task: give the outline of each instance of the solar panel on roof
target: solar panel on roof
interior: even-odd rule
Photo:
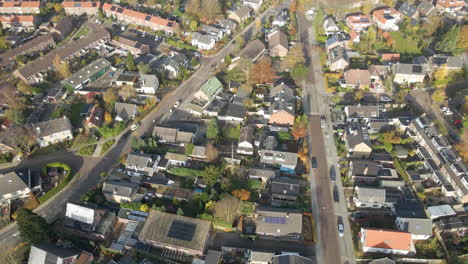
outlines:
[[[75,2],[74,5],[74,7],[81,7],[81,3],[77,2]]]
[[[146,218],[138,216],[133,215],[129,215],[128,218],[128,219],[137,221],[141,222],[145,222],[146,220]]]
[[[146,217],[150,214],[149,213],[141,211],[135,210],[131,210],[131,212],[130,210],[131,214],[138,215]]]
[[[112,6],[111,9],[111,11],[115,11],[116,7],[114,6]]]
[[[145,19],[147,21],[149,21],[151,18],[151,16],[146,16]]]
[[[170,27],[171,27],[175,24],[172,22],[168,22],[167,26]]]
[[[267,223],[282,224],[286,224],[286,218],[284,217],[265,217],[264,221]]]
[[[413,65],[413,72],[416,73],[421,73],[422,71],[422,66],[418,65]]]
[[[96,7],[97,5],[97,3],[92,3],[92,7]]]
[[[167,235],[169,237],[181,240],[187,241],[191,241],[193,238],[195,232],[196,226],[195,224],[176,220],[174,220]]]
[[[123,9],[122,8],[118,8],[117,11],[118,13],[122,13],[123,11]]]

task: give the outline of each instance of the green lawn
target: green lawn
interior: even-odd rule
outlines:
[[[233,139],[238,140],[240,135],[240,126],[233,127],[229,127],[227,126],[222,129],[222,134],[224,138],[229,139]]]
[[[78,155],[85,156],[92,156],[95,150],[97,145],[91,145],[80,149],[77,153]]]
[[[89,28],[85,26],[82,26],[77,33],[76,32],[75,38],[78,38],[85,35],[89,32]]]
[[[252,215],[254,211],[254,206],[253,202],[251,202],[245,201],[241,203],[241,208],[240,210],[242,214],[248,215]]]
[[[103,144],[100,155],[102,155],[106,153],[113,145],[115,143],[115,139],[112,139],[107,141]]]
[[[80,114],[83,103],[76,103],[71,106],[71,116],[70,120],[73,126],[79,126],[80,122],[81,122],[81,118]]]
[[[46,147],[37,148],[33,150],[30,156],[32,158],[53,153],[64,149],[64,145],[62,144],[54,144]]]
[[[390,32],[391,37],[392,37],[395,42],[395,46],[394,50],[395,52],[407,55],[412,55],[414,56],[422,54],[422,50],[418,47],[418,43],[414,40],[410,38],[406,37],[404,37],[402,33],[400,31],[396,31],[394,32]]]
[[[53,162],[53,163],[46,164],[42,169],[43,176],[44,174],[45,176],[47,172],[47,168],[52,167],[61,167],[66,171],[66,175],[65,175],[63,180],[56,186],[47,192],[47,193],[40,197],[38,199],[40,203],[44,203],[45,202],[60,191],[61,190],[70,182],[73,176],[70,166],[64,163],[57,162]]]

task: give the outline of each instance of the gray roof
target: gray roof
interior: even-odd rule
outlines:
[[[268,39],[269,47],[270,49],[275,47],[277,46],[281,46],[287,49],[288,49],[289,45],[288,43],[288,39],[287,35],[280,30],[276,30],[268,35]]]
[[[451,216],[456,215],[456,213],[450,205],[446,204],[442,205],[434,206],[431,206],[427,208],[427,212],[430,218],[435,219],[441,217]]]
[[[245,118],[247,111],[247,109],[243,103],[235,102],[231,102],[233,103],[228,103],[226,107],[219,113],[220,116],[224,116],[240,118]]]
[[[402,218],[426,218],[426,215],[423,209],[418,201],[413,199],[401,199],[401,200],[397,202],[394,206],[394,211],[396,216]]]
[[[434,222],[435,226],[440,230],[461,228],[462,227],[466,228],[467,225],[468,227],[468,215],[462,215],[460,216],[455,216],[447,218],[443,218]]]
[[[208,250],[207,255],[205,260],[205,264],[218,264],[220,262],[222,254],[220,251],[210,250]]]
[[[151,211],[149,216],[140,234],[140,240],[145,241],[162,243],[168,245],[173,245],[178,247],[204,251],[211,231],[211,222],[203,220],[157,211]],[[170,236],[169,233],[174,222],[190,225],[194,225],[195,230],[193,231],[193,235],[185,240],[175,238]]]
[[[254,140],[254,132],[255,130],[253,126],[251,126],[247,125],[247,126],[242,127],[240,131],[239,142],[243,142],[245,141],[253,144]]]
[[[281,83],[270,89],[270,96],[273,97],[277,96],[279,94],[284,94],[290,97],[293,97],[294,95],[294,91],[291,87],[287,85],[282,82],[283,83]]]
[[[261,262],[270,263],[272,259],[275,254],[273,253],[267,252],[263,252],[251,250],[250,252],[249,261],[252,262]]]
[[[39,138],[52,135],[56,133],[64,132],[65,131],[70,131],[71,133],[72,127],[70,120],[65,116],[64,117],[50,120],[39,123],[33,124],[33,128]]]
[[[409,232],[416,235],[432,235],[432,221],[431,219],[421,218],[404,218],[403,221],[403,231]]]
[[[255,40],[248,43],[245,48],[240,51],[239,53],[239,57],[243,57],[252,58],[253,61],[256,58],[266,50],[266,47],[261,40],[257,39],[255,39]]]
[[[245,18],[250,16],[250,11],[251,11],[249,7],[247,6],[243,6],[241,7],[234,12],[242,21]]]
[[[404,2],[400,7],[398,10],[400,12],[404,15],[411,18],[414,16],[417,10],[417,7],[414,5],[409,4],[408,2]]]
[[[237,25],[236,22],[231,19],[221,19],[223,20],[219,20],[218,23],[222,28],[225,28],[231,30],[235,29]]]
[[[77,250],[70,248],[64,248],[51,244],[42,243],[40,244],[36,244],[31,246],[30,254],[29,257],[28,264],[49,264],[62,263],[59,259],[63,260],[64,259],[72,257],[77,257],[81,253]]]
[[[193,133],[180,131],[176,128],[163,127],[159,126],[155,126],[152,135],[156,136],[165,141],[169,143],[189,143],[191,142],[194,135]]]
[[[433,4],[433,1],[431,0],[424,0],[422,1],[421,1],[417,8],[418,10],[421,14],[429,17],[435,14],[437,10]]]
[[[381,204],[385,202],[386,193],[385,189],[374,188],[360,187],[356,187],[356,195],[357,197],[360,202],[377,203],[381,203]]]
[[[463,60],[461,57],[455,56],[437,55],[435,55],[429,58],[429,64],[430,64],[434,67],[438,67],[446,65],[448,69],[449,68],[453,68],[460,69],[463,67]]]
[[[126,165],[129,166],[143,167],[147,167],[148,165],[152,160],[152,156],[151,154],[147,154],[134,152],[129,154],[128,155],[126,162]]]
[[[112,194],[124,197],[131,197],[136,190],[138,189],[139,185],[135,183],[118,181],[106,181],[105,183],[104,181],[102,192],[106,194]]]
[[[107,60],[103,58],[101,58],[97,60],[92,62],[81,69],[68,78],[63,81],[64,83],[73,87],[87,80],[92,76],[96,74],[101,71],[101,70],[111,66],[111,63]]]
[[[274,194],[278,194],[294,196],[298,196],[300,192],[300,185],[298,181],[294,179],[286,177],[277,177],[272,180],[271,185],[271,192]]]
[[[141,87],[151,87],[158,88],[159,86],[159,81],[156,75],[145,74],[141,74],[141,72],[139,77],[140,77],[138,85]]]
[[[200,32],[194,32],[192,35],[192,39],[197,40],[197,42],[209,45],[213,43],[214,42],[214,38],[212,36],[199,33]]]
[[[354,149],[354,147],[362,143],[366,144],[370,149],[371,147],[370,143],[366,140],[365,141],[364,135],[361,130],[362,129],[356,129],[351,131],[351,130],[349,127],[346,132],[346,142],[348,146],[348,148],[353,149]]]
[[[277,173],[275,170],[265,169],[254,168],[250,168],[248,172],[248,176],[251,177],[255,177],[266,178],[270,179],[275,177]]]
[[[353,160],[352,162],[351,160],[352,169],[351,174],[354,176],[377,176],[379,171],[379,167],[377,163],[372,161],[364,160]]]
[[[127,103],[116,102],[115,104],[115,108],[114,109],[116,116],[120,117],[122,120],[127,121],[128,121],[136,116],[138,111],[136,105]]]
[[[426,75],[427,68],[426,65],[410,64],[402,63],[398,63],[394,65],[394,70],[395,74],[418,75]]]
[[[256,232],[259,233],[275,234],[280,235],[302,235],[302,214],[299,210],[278,208],[268,207],[258,207],[256,211],[257,216],[256,223]],[[267,222],[269,217],[281,218],[285,220],[285,224]]]
[[[378,117],[380,113],[379,110],[379,106],[368,105],[366,106],[355,105],[345,106],[345,111],[347,115],[348,118],[367,118]]]
[[[18,176],[16,172],[11,172],[4,174],[0,174],[0,197],[4,195],[27,189],[28,187],[24,181]]]
[[[284,255],[278,255],[273,257],[272,262],[274,264],[312,264],[314,263],[312,260],[302,256],[293,254],[288,254]]]
[[[331,48],[328,52],[329,63],[332,64],[338,61],[344,59],[342,60],[348,61],[348,56],[346,50],[343,46],[339,45],[338,46]]]
[[[200,30],[207,34],[216,36],[221,33],[221,30],[217,28],[210,25],[203,25]]]
[[[323,23],[323,27],[326,29],[330,27],[338,27],[333,18],[329,16],[328,17],[324,19]]]

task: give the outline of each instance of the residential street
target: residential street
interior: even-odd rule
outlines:
[[[300,39],[305,48],[309,66],[309,74],[307,78],[303,83],[303,96],[304,112],[310,115],[309,122],[309,144],[312,157],[316,157],[318,165],[317,169],[312,169],[310,175],[312,199],[312,212],[315,217],[315,221],[317,233],[316,258],[317,263],[355,263],[354,258],[354,252],[349,224],[347,214],[347,209],[345,201],[340,177],[338,177],[336,182],[340,195],[340,203],[334,203],[332,196],[332,191],[333,185],[330,179],[329,172],[332,165],[336,166],[338,159],[336,152],[336,148],[333,139],[333,130],[330,124],[330,111],[328,105],[328,99],[323,82],[319,55],[317,50],[312,47],[315,45],[315,34],[313,28],[312,23],[306,20],[304,14],[298,12],[298,24]],[[345,229],[345,234],[343,238],[338,237],[337,226],[337,216],[342,216],[344,221]],[[320,121],[320,115],[325,115],[327,122],[326,128],[322,129]],[[339,245],[339,253],[337,252],[338,248],[334,245]],[[339,172],[338,166],[335,171]]]
[[[87,158],[79,157],[71,152],[60,152],[30,160],[25,158],[16,168],[5,169],[5,171],[10,171],[21,167],[39,168],[49,162],[58,161],[70,164],[76,175],[68,185],[68,186],[48,201],[35,209],[35,212],[43,216],[50,222],[55,220],[64,214],[64,209],[67,202],[78,202],[81,196],[90,190],[102,180],[100,176],[101,172],[107,172],[114,166],[118,165],[121,156],[130,151],[131,143],[131,136],[121,136],[116,139],[116,144],[102,157],[91,157]],[[170,117],[170,108],[180,99],[185,100],[211,76],[212,65],[218,65],[227,54],[231,53],[237,44],[231,41],[214,56],[203,58],[202,63],[197,71],[187,80],[160,101],[157,107],[144,118],[141,122],[141,126],[136,130],[132,132],[128,128],[120,135],[128,135],[127,133],[137,137],[151,133],[155,123],[162,123]],[[18,229],[15,222],[0,230],[0,248],[5,249],[9,249],[15,247],[20,241],[18,234]],[[286,0],[278,7],[271,7],[259,16],[262,20],[269,16],[277,14],[278,11],[288,7],[290,4],[291,0]],[[253,22],[240,33],[244,36],[250,36],[255,28],[255,22]]]

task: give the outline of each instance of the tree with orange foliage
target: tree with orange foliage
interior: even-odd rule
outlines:
[[[243,189],[235,189],[237,190],[233,190],[232,193],[233,196],[236,197],[242,201],[246,201],[249,200],[251,193],[250,191]]]
[[[293,0],[290,5],[290,8],[289,8],[291,12],[296,12],[297,8],[295,7],[297,7],[296,2],[297,1]]]
[[[272,83],[276,80],[276,75],[272,67],[271,57],[264,57],[256,64],[253,67],[250,74],[250,79],[253,83],[258,84]]]
[[[468,162],[468,128],[464,128],[463,134],[462,137],[462,142],[456,145],[455,148],[455,149],[465,162]]]
[[[291,133],[293,137],[297,140],[301,138],[304,138],[307,134],[307,130],[308,120],[306,115],[302,115],[297,117],[296,117]]]
[[[106,124],[108,124],[112,123],[113,119],[111,113],[107,112],[105,112],[104,116],[104,120]]]

